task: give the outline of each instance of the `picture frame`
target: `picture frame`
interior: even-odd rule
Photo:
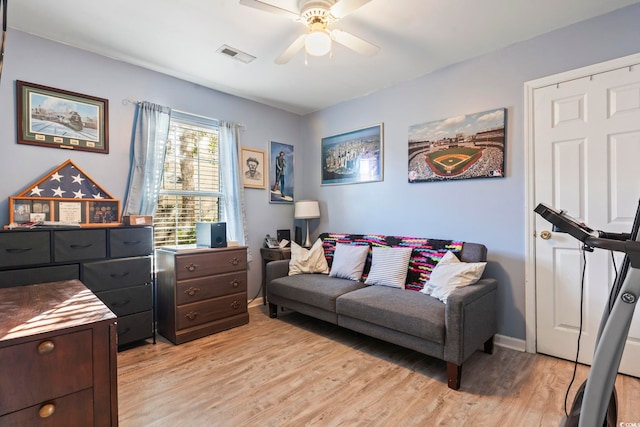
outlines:
[[[270,187],[269,196],[269,202],[273,203],[294,204],[294,146],[273,141],[271,141],[269,151],[270,156],[269,183]]]
[[[375,125],[324,138],[321,141],[321,185],[350,184],[383,181],[384,135],[384,127],[381,123]]]
[[[471,114],[468,114],[410,126],[408,134],[408,183],[459,180],[477,178],[499,178],[505,176],[506,119],[507,113],[505,107]]]
[[[265,170],[266,154],[265,150],[263,150],[247,147],[241,147],[241,160],[243,184],[244,188],[249,188],[266,189],[266,175]]]
[[[105,154],[109,153],[108,128],[108,100],[96,97],[18,80],[16,84],[17,112],[17,143],[22,144],[87,151]]]

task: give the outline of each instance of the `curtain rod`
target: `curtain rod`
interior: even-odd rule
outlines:
[[[216,119],[209,117],[191,113],[176,109],[171,109],[174,111],[194,116],[200,117],[206,119],[215,121],[219,122],[220,120],[221,119]],[[133,98],[127,98],[122,101],[123,105],[128,105],[141,104],[143,101]],[[241,122],[236,123],[243,131],[247,128],[245,124]]]

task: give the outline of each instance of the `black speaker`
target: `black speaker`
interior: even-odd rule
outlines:
[[[216,248],[227,247],[226,230],[226,222],[196,222],[196,247]]]

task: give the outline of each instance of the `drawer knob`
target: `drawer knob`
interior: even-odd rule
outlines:
[[[194,320],[198,315],[198,312],[197,312],[192,311],[185,315],[186,318],[190,320]]]
[[[56,345],[52,342],[54,341],[46,340],[48,341],[44,341],[39,344],[37,349],[39,354],[43,355],[46,354],[50,353],[54,350],[55,346]]]
[[[200,292],[200,288],[194,287],[189,287],[188,289],[183,292],[189,296],[194,296],[199,290]]]
[[[235,266],[239,264],[240,262],[240,260],[236,257],[234,257],[230,262],[231,264]]]
[[[239,286],[239,282],[238,279],[233,279],[231,283],[232,287],[237,288]]]
[[[240,305],[240,303],[236,300],[234,300],[231,304],[230,306],[234,309],[236,310],[239,309]]]
[[[47,418],[51,416],[55,411],[55,405],[51,403],[47,403],[40,407],[38,413],[41,419],[42,418]]]
[[[199,265],[192,263],[191,263],[186,266],[185,267],[186,270],[190,272],[194,272],[199,266]]]

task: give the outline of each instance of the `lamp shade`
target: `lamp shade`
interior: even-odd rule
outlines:
[[[294,211],[294,219],[304,219],[319,218],[320,216],[319,204],[318,201],[313,201],[308,200],[302,201],[295,202]]]

